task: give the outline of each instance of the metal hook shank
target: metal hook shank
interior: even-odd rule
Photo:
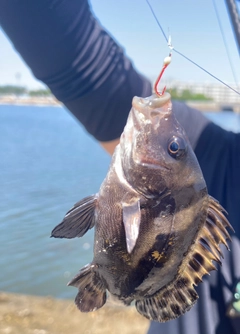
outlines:
[[[164,96],[164,94],[166,90],[166,86],[165,85],[162,91],[163,92],[159,92],[158,90],[158,86],[162,77],[163,74],[166,69],[171,62],[171,54],[170,52],[169,56],[164,59],[163,66],[161,71],[158,77],[154,86],[154,90],[157,96],[161,97],[163,94]]]

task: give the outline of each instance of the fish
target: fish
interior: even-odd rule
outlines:
[[[84,267],[80,271],[68,284],[79,289],[75,302],[81,312],[90,312],[99,309],[106,303],[108,294],[127,306],[134,302],[138,312],[148,319],[163,322],[177,318],[189,310],[196,303],[198,296],[195,287],[201,282],[203,276],[216,269],[215,262],[221,264],[222,256],[220,245],[224,244],[229,250],[227,240],[231,238],[227,228],[232,228],[220,203],[208,194],[206,183],[194,152],[184,130],[175,117],[172,109],[171,96],[166,92],[161,96],[154,94],[146,98],[134,97],[126,125],[113,155],[108,172],[98,192],[77,202],[67,213],[62,222],[53,229],[51,236],[57,238],[70,238],[81,237],[90,229],[95,227],[93,261]]]

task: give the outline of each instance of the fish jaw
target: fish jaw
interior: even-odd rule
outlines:
[[[171,96],[169,93],[165,93],[164,95],[160,97],[154,94],[149,97],[143,98],[135,96],[132,101],[132,107],[137,110],[138,110],[138,115],[135,116],[139,118],[140,122],[144,116],[148,118],[153,117],[157,114],[161,115],[161,117],[168,117],[172,112]],[[153,114],[151,115],[152,111],[154,111],[155,115]]]
[[[163,130],[166,126],[165,122],[172,114],[171,95],[167,93],[162,97],[160,98],[154,95],[146,98],[133,97],[132,106],[125,128],[120,139],[120,144],[122,153],[125,154],[128,160],[131,156],[136,165],[137,164],[148,165],[148,168],[155,164],[161,166],[160,162],[162,157],[164,156],[156,157],[156,152],[159,147],[155,148],[157,140],[156,136],[159,136],[160,126]]]

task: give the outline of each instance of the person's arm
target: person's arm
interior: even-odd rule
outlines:
[[[184,103],[177,101],[173,101],[172,103],[173,107],[173,111],[177,119],[185,130],[186,133],[193,149],[195,149],[197,145],[197,143],[201,134],[205,128],[210,122],[210,120],[205,117],[203,113],[196,109],[192,108],[188,106]]]
[[[123,50],[100,25],[93,16],[87,0],[46,0],[36,1],[18,0],[14,1],[2,0],[0,4],[0,23],[3,29],[11,40],[16,49],[32,71],[35,77],[47,85],[58,100],[62,102],[85,127],[87,131],[97,139],[107,151],[112,152],[123,130],[130,109],[133,96],[146,96],[151,95],[151,83],[135,70],[131,62],[124,54]]]
[[[116,147],[119,143],[120,142],[120,138],[118,138],[116,139],[111,141],[101,142],[100,143],[103,148],[111,155],[113,155],[114,151]]]
[[[37,78],[46,84],[52,92],[76,117],[85,127],[88,132],[96,138],[111,155],[118,143],[129,113],[133,96],[137,95],[143,97],[151,95],[151,87],[150,82],[136,71],[122,49],[99,24],[92,14],[87,0],[74,0],[68,1],[50,0],[34,1],[18,0],[14,1],[4,0],[0,2],[0,24],[13,43],[15,47]],[[194,149],[200,134],[208,122],[206,118],[198,111],[178,102],[173,102],[173,109],[178,119],[185,129]]]

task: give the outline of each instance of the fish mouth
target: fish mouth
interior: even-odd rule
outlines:
[[[132,101],[132,104],[134,108],[141,112],[143,111],[148,107],[152,109],[162,108],[168,101],[169,103],[171,99],[171,95],[169,93],[165,92],[165,94],[161,96],[160,97],[155,94],[152,95],[148,97],[144,98],[139,97],[135,96]]]
[[[139,131],[146,125],[152,125],[154,129],[159,127],[161,119],[165,119],[172,115],[171,97],[169,93],[165,93],[163,96],[159,97],[155,94],[151,96],[146,98],[134,97],[132,103],[133,108],[132,109],[133,120],[135,129]]]

